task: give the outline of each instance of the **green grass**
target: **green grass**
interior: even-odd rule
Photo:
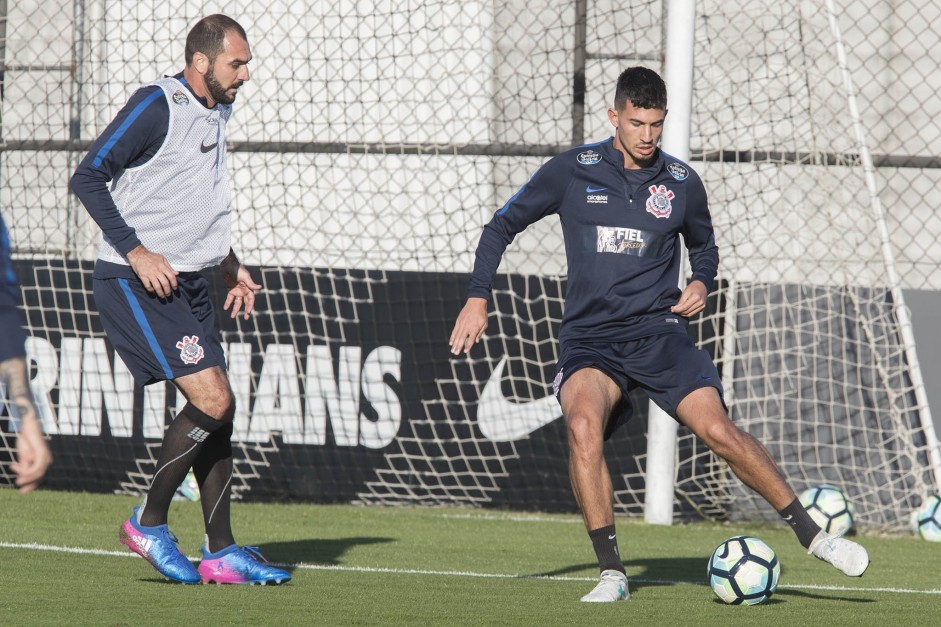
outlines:
[[[756,623],[791,625],[938,625],[937,605],[941,598],[941,546],[910,538],[862,537],[873,561],[863,579],[846,578],[827,565],[808,556],[785,526],[724,525],[707,523],[661,527],[619,518],[619,542],[631,579],[632,600],[613,604],[581,604],[578,599],[593,586],[597,570],[591,546],[578,517],[452,508],[394,508],[284,504],[233,504],[233,527],[240,542],[259,545],[270,561],[292,566],[294,580],[285,586],[186,586],[170,583],[117,542],[117,529],[138,501],[128,497],[44,491],[24,496],[11,489],[0,490],[0,625],[320,625],[394,624],[399,625],[574,625],[610,623],[637,625],[731,625]],[[720,541],[743,532],[763,538],[776,550],[782,563],[782,581],[770,604],[733,608],[720,603],[705,584],[706,558]],[[195,557],[203,534],[198,503],[174,502],[169,519],[185,553]]]

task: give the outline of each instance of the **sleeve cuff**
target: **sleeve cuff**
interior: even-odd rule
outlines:
[[[471,298],[473,297],[486,299],[486,300],[490,301],[492,295],[491,290],[487,290],[480,288],[469,288],[467,294],[467,298]]]
[[[119,242],[112,242],[112,244],[119,253],[126,258],[128,253],[141,245],[141,241],[134,235],[131,236],[124,239]]]
[[[691,281],[697,280],[703,283],[707,289],[707,293],[712,293],[713,285],[714,280],[712,278],[708,278],[703,276],[699,276],[695,274],[691,277]]]

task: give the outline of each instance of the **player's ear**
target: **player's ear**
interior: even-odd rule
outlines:
[[[610,123],[616,128],[618,127],[618,114],[616,110],[612,108],[608,108],[607,112]]]
[[[193,66],[201,75],[206,73],[209,68],[209,60],[207,56],[203,53],[198,51],[194,53],[192,62]]]

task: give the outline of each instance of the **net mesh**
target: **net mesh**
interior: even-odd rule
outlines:
[[[543,220],[516,239],[505,256],[495,288],[489,331],[468,359],[447,359],[446,339],[460,305],[481,227],[549,156],[578,143],[603,139],[611,133],[605,114],[618,73],[629,64],[662,69],[665,6],[661,1],[509,2],[374,0],[366,2],[238,0],[225,6],[247,29],[254,57],[228,132],[235,248],[265,286],[256,317],[222,325],[237,404],[235,494],[242,497],[572,509],[563,429],[543,401],[551,392],[565,284],[564,256],[557,220]],[[732,418],[767,445],[796,489],[823,482],[838,485],[856,505],[860,527],[899,531],[923,495],[937,488],[913,363],[900,322],[900,289],[941,290],[941,221],[930,200],[941,182],[933,146],[941,139],[938,54],[941,37],[929,27],[940,6],[931,1],[837,3],[837,36],[823,1],[697,3],[691,164],[705,180],[722,259],[717,290],[693,331],[719,364]],[[136,390],[102,334],[89,287],[98,231],[66,184],[79,159],[138,84],[181,70],[184,34],[212,2],[83,0],[61,7],[37,0],[0,1],[2,81],[0,203],[12,237],[27,314],[33,388],[58,460],[48,480],[54,486],[141,494],[149,483],[163,427],[180,404],[171,386]],[[676,515],[759,519],[775,514],[731,475],[726,466],[681,428],[677,452]],[[644,498],[646,399],[637,393],[638,418],[608,445],[618,513],[641,514]],[[844,69],[859,93],[861,125],[875,162],[875,192],[885,212],[874,206],[850,110]],[[506,402],[507,424],[481,428],[477,409],[489,382]],[[0,420],[0,480],[9,482],[15,420]],[[538,408],[543,414],[541,429],[520,433],[510,416]],[[845,68],[833,52],[838,34],[849,51]]]

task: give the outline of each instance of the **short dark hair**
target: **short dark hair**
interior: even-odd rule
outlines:
[[[658,73],[645,67],[639,66],[633,66],[623,71],[618,78],[614,101],[615,110],[622,111],[629,100],[635,107],[645,109],[661,109],[665,111],[667,107],[667,96],[665,83]]]
[[[217,56],[223,51],[225,35],[230,31],[234,31],[243,39],[247,41],[246,31],[234,19],[222,14],[213,14],[203,18],[192,27],[187,36],[185,46],[185,62],[187,66],[191,64],[196,52],[200,52],[206,55],[210,62],[214,62]]]

